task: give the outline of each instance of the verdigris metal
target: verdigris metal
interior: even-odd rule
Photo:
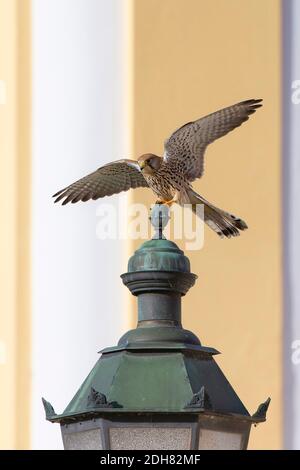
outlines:
[[[199,392],[193,395],[191,401],[187,404],[187,408],[192,407],[196,407],[200,408],[204,410],[211,410],[212,406],[210,398],[207,392],[206,391],[204,386],[202,386]]]
[[[138,316],[137,327],[123,335],[116,346],[104,349],[100,358],[74,397],[61,415],[52,414],[50,407],[45,405],[47,420],[64,423],[103,416],[109,414],[147,414],[190,415],[202,413],[211,416],[233,416],[238,419],[254,422],[265,421],[265,413],[256,413],[252,418],[213,358],[219,352],[215,349],[203,346],[196,335],[182,327],[181,318],[181,299],[195,283],[197,276],[190,272],[190,264],[188,259],[175,243],[162,238],[162,228],[155,227],[157,237],[142,244],[130,259],[128,265],[128,272],[121,276],[123,282],[138,300]],[[156,212],[155,224],[160,223],[167,218],[158,217]]]

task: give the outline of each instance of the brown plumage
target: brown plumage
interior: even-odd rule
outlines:
[[[247,228],[246,223],[239,218],[214,206],[193,190],[191,184],[196,179],[202,177],[204,170],[204,154],[207,146],[215,140],[223,136],[249,119],[249,116],[255,112],[262,105],[260,100],[253,99],[241,102],[208,115],[193,122],[189,122],[174,132],[165,143],[165,151],[163,157],[150,154],[142,155],[137,161],[125,159],[110,163],[81,179],[55,194],[56,202],[63,200],[63,205],[91,199],[96,199],[138,187],[150,187],[159,198],[159,202],[171,204],[175,202],[181,205],[190,204],[195,212],[197,204],[204,204],[204,222],[220,236],[229,237],[239,235],[239,231]]]

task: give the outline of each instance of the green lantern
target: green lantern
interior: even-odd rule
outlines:
[[[100,358],[63,413],[57,416],[50,403],[43,400],[47,419],[54,423],[60,423],[65,449],[159,450],[218,449],[246,449],[251,425],[265,420],[270,399],[260,405],[256,413],[251,416],[218,366],[214,358],[219,353],[216,349],[202,345],[196,335],[181,326],[181,299],[195,283],[196,275],[191,273],[189,260],[174,242],[164,239],[162,231],[168,220],[167,207],[156,205],[152,215],[152,223],[156,230],[155,238],[144,243],[129,260],[127,273],[121,276],[124,284],[138,300],[138,318],[137,327],[123,335],[116,346],[102,350]]]

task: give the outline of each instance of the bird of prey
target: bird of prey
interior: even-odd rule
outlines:
[[[210,143],[223,136],[249,119],[252,114],[261,106],[262,99],[252,99],[238,103],[215,112],[192,122],[187,123],[175,131],[165,142],[165,149],[163,157],[148,153],[141,156],[137,160],[123,159],[106,164],[95,171],[54,194],[55,202],[63,200],[63,205],[73,202],[93,200],[139,187],[149,187],[158,197],[158,203],[172,204],[177,203],[181,205],[190,204],[195,213],[197,204],[204,204],[204,222],[221,237],[230,237],[239,235],[239,231],[247,229],[247,225],[242,219],[216,207],[193,190],[191,183],[198,178],[201,178],[204,172],[204,156],[206,148]]]

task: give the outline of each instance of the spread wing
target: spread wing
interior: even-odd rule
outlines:
[[[126,191],[132,188],[143,187],[147,187],[148,185],[141,172],[139,166],[135,160],[123,159],[108,164],[98,169],[94,172],[84,177],[56,193],[53,197],[56,197],[55,202],[65,199],[62,204],[64,205],[70,202],[75,203],[79,201],[86,201],[91,199],[96,200],[96,199]]]
[[[263,104],[260,104],[262,100],[251,99],[220,110],[197,120],[186,124],[174,132],[165,143],[164,162],[175,171],[183,170],[186,177],[190,182],[197,178],[201,177],[204,171],[204,155],[207,145],[226,134],[248,120],[250,115],[254,113]]]

